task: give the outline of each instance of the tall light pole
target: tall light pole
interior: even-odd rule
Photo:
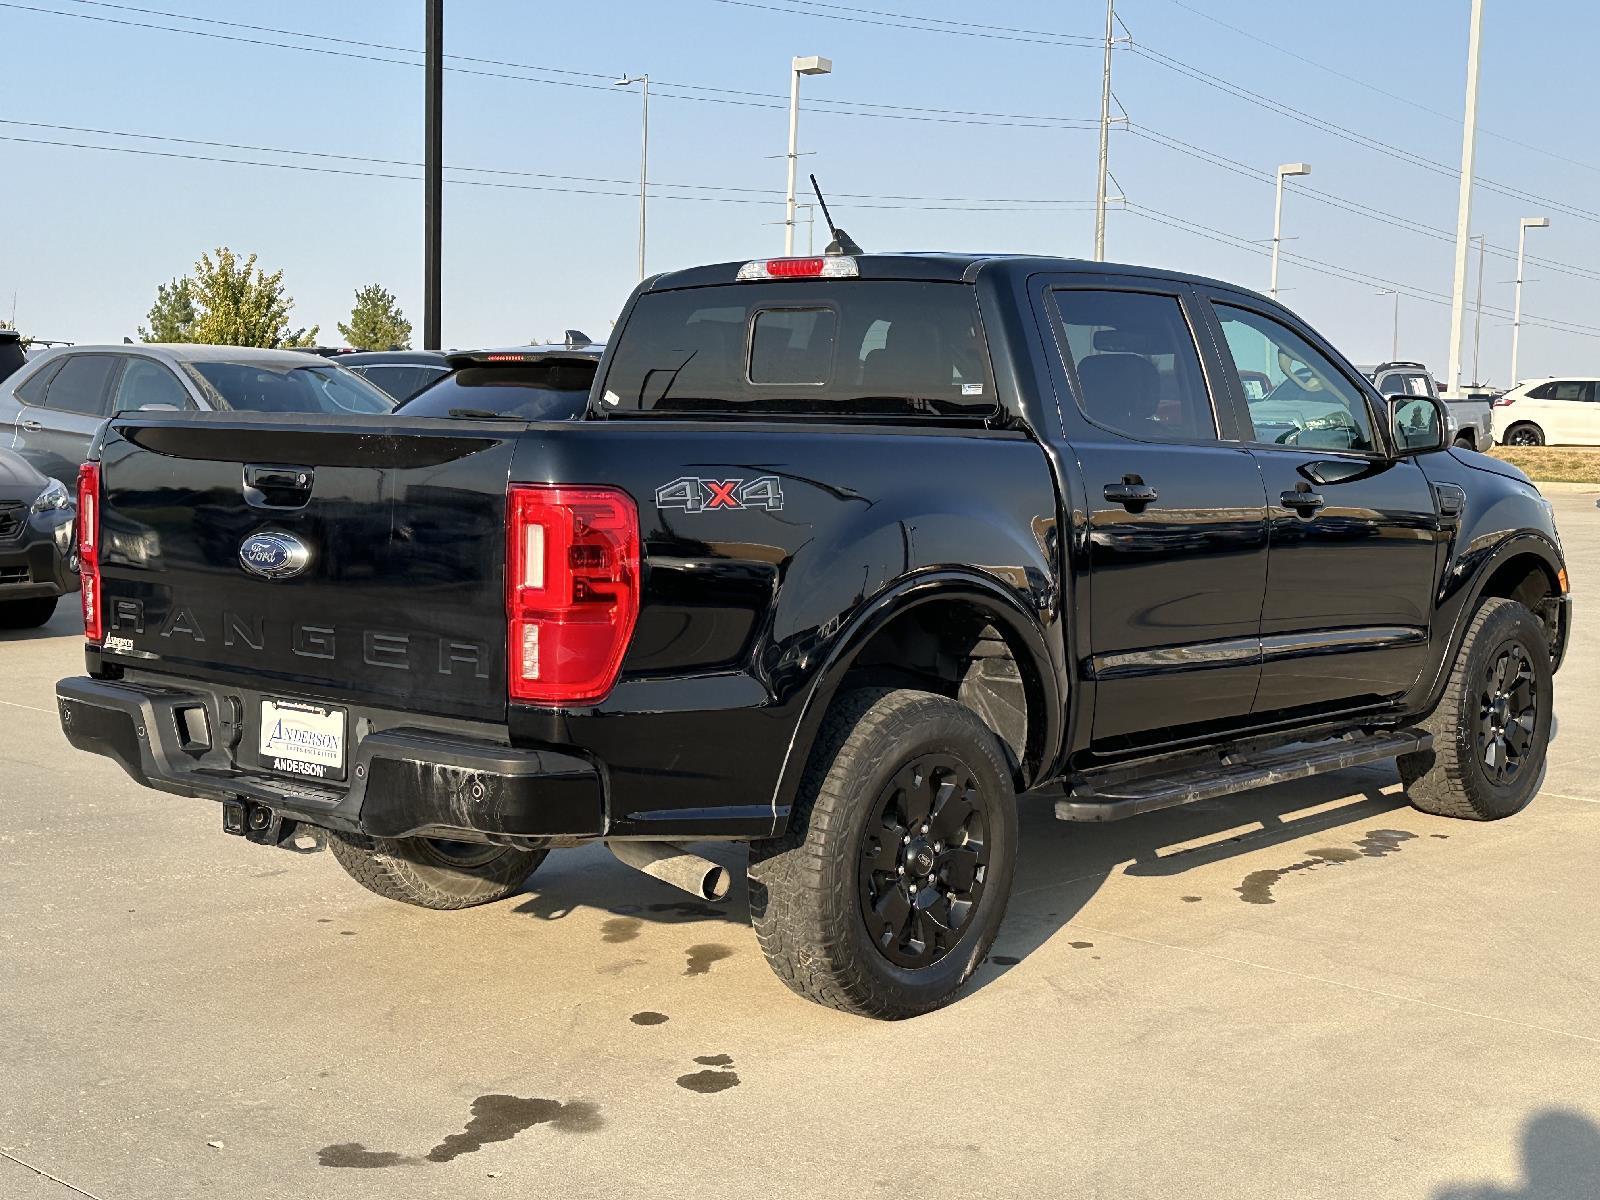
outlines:
[[[1278,297],[1279,258],[1281,237],[1281,221],[1285,178],[1310,175],[1311,171],[1310,165],[1304,162],[1280,164],[1277,170],[1275,209],[1271,256],[1270,294],[1274,300]]]
[[[1451,314],[1451,322],[1446,389],[1451,392],[1459,391],[1461,364],[1461,342],[1463,334],[1476,136],[1477,99],[1483,0],[1473,0],[1470,22],[1462,154],[1460,175]]]
[[[1545,217],[1523,217],[1520,222],[1518,251],[1515,284],[1514,317],[1512,331],[1510,374],[1507,385],[1513,387],[1518,383],[1518,361],[1524,275],[1524,264],[1526,233],[1530,228],[1548,228],[1551,222]]]
[[[1095,220],[1094,261],[1105,261],[1105,245],[1107,189],[1109,169],[1109,132],[1111,117],[1111,83],[1115,17],[1113,0],[1107,0],[1107,6],[1100,122]]]
[[[796,214],[796,184],[798,145],[799,86],[801,75],[822,75],[832,73],[832,60],[818,56],[793,57],[791,68],[791,87],[787,165],[787,192],[785,226],[785,255],[793,255]]]
[[[1479,375],[1479,362],[1481,339],[1481,322],[1483,307],[1483,295],[1486,243],[1486,235],[1478,235],[1471,240],[1478,241],[1479,251],[1479,267],[1474,326],[1474,340],[1472,365],[1473,385],[1477,387],[1481,382]]]
[[[441,349],[442,244],[443,0],[427,0],[425,31],[425,132],[424,296],[423,349]]]
[[[641,159],[639,189],[638,266],[639,279],[643,280],[645,276],[647,188],[649,131],[649,76],[645,74],[637,76],[624,76],[615,81],[614,86],[624,87],[636,84],[641,85],[642,111]]]
[[[1395,289],[1384,289],[1375,294],[1380,296],[1392,295],[1394,299],[1393,312],[1393,332],[1392,336],[1391,361],[1398,361],[1399,308],[1400,292]]]

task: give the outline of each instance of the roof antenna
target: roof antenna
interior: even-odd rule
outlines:
[[[864,253],[860,246],[843,230],[834,224],[814,174],[810,174],[809,178],[827,224],[832,235],[832,240],[823,252],[828,256],[859,255]]]

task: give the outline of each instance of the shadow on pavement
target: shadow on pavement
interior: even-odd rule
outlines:
[[[1546,1110],[1535,1115],[1525,1125],[1522,1136],[1522,1182],[1508,1187],[1490,1183],[1447,1186],[1435,1193],[1434,1200],[1593,1200],[1600,1195],[1600,1128],[1581,1114],[1566,1110]]]

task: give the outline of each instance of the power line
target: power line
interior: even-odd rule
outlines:
[[[89,21],[112,25],[353,60],[411,67],[420,63],[383,54],[421,55],[420,49],[170,12],[96,0],[57,0],[115,10],[290,38],[312,39],[358,50],[291,44],[211,30],[192,29],[84,12],[65,11],[9,0],[2,0],[0,8]],[[828,115],[972,126],[1055,129],[1094,128],[1098,122],[1090,118],[1073,118],[1042,114],[1010,114],[848,100],[816,98],[817,112]],[[611,75],[448,53],[445,59],[477,66],[448,66],[453,73],[510,81],[612,93]],[[787,110],[787,98],[776,94],[662,81],[656,94],[669,99],[773,110]],[[492,67],[560,76],[564,78],[537,78],[488,69]]]
[[[1088,35],[1069,34],[968,22],[958,22],[918,15],[852,8],[807,0],[786,0],[785,4],[759,3],[754,0],[713,0],[726,5],[796,15],[811,16],[853,23],[977,38],[1079,48],[1094,48],[1104,44],[1102,39]]]
[[[320,174],[419,182],[422,176],[308,164],[265,161],[140,147],[102,145],[53,139],[0,134],[0,141],[68,149],[109,152],[179,160],[295,170]],[[847,198],[903,202],[895,203],[860,203],[852,206],[863,210],[988,212],[999,214],[1072,211],[1093,202],[1085,200],[1014,201],[956,197],[864,196],[853,195]],[[447,167],[455,171],[628,186],[630,190],[618,191],[581,187],[523,184],[477,179],[451,179],[446,182],[459,185],[543,192],[635,198],[637,181],[515,171],[501,168]],[[371,164],[421,168],[421,163],[310,151],[238,146],[254,152],[312,156]],[[762,205],[779,203],[776,198],[745,195],[683,195],[659,194],[657,199]],[[651,181],[651,187],[760,193],[771,189],[722,188],[711,185],[680,185]],[[160,140],[222,148],[233,144],[173,138]],[[94,131],[114,136],[149,138],[155,136]],[[6,125],[28,123],[0,121]]]

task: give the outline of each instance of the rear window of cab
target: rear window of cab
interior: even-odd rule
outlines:
[[[853,280],[743,283],[651,293],[640,296],[621,331],[600,394],[599,411],[609,415],[754,414],[841,417],[905,416],[986,418],[997,411],[995,392],[973,287],[960,283]]]

